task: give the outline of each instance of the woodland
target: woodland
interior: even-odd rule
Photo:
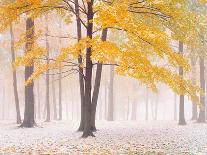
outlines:
[[[0,7],[0,115],[0,153],[30,153],[35,152],[53,154],[59,153],[76,154],[86,153],[91,154],[120,154],[120,150],[127,154],[184,154],[183,149],[188,149],[187,154],[207,151],[207,129],[205,124],[207,117],[207,64],[206,60],[207,54],[207,0],[202,0],[0,0]],[[39,146],[35,139],[41,141],[45,144]],[[181,136],[187,140],[183,143]],[[61,137],[66,140],[61,142]],[[49,146],[46,147],[45,140]],[[143,140],[143,145],[139,140]],[[177,140],[180,145],[176,144]]]

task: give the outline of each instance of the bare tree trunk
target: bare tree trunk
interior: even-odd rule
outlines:
[[[177,121],[177,95],[178,94],[174,93],[174,121]]]
[[[128,95],[127,102],[127,107],[126,116],[126,120],[129,120],[130,106],[130,99]],[[133,115],[133,114],[132,113],[132,115]]]
[[[192,82],[195,86],[196,84],[196,67],[195,64],[196,66],[196,62],[192,57],[191,59],[192,73]],[[198,116],[197,107],[196,103],[192,102],[192,120],[197,120]]]
[[[109,87],[109,91],[108,96],[109,94],[108,101],[109,101],[108,108],[108,119],[106,120],[111,121],[115,120],[114,119],[114,66],[110,66],[110,76]]]
[[[39,86],[40,88],[39,80],[37,80],[37,91],[38,99],[37,97],[38,102],[38,106],[37,111],[38,115],[38,119],[41,119],[41,111],[40,98],[40,90]]]
[[[204,93],[205,94],[205,72],[204,59],[201,55],[199,59],[200,61],[200,87],[203,89]],[[204,94],[200,94],[200,101],[203,107],[201,108],[203,109],[200,108],[198,119],[198,122],[201,123],[205,122],[205,95],[202,95]]]
[[[49,92],[50,94],[49,83],[50,80],[49,75],[49,70],[47,70],[46,75],[46,111],[47,115],[46,116],[46,122],[49,122],[50,120],[50,97]],[[49,48],[48,33],[48,16],[46,13],[46,48],[47,54],[47,58],[46,62],[48,66],[49,64]]]
[[[155,108],[155,120],[157,120],[158,107],[159,99],[159,94],[156,94]]]
[[[3,89],[2,96],[3,94],[2,98],[3,102],[2,103],[2,118],[4,121],[5,117],[5,85],[3,85]]]
[[[137,102],[136,97],[137,99],[136,94],[133,98],[132,105],[132,109],[131,120],[136,120],[137,114]],[[133,82],[133,91],[136,92],[137,91],[136,88],[137,83],[135,82]]]
[[[53,69],[52,80],[52,90],[53,104],[53,119],[56,120],[57,120],[57,107],[56,94],[55,80],[54,75],[54,71]]]
[[[84,112],[84,129],[82,137],[94,136],[91,129],[91,103],[92,105],[91,97],[92,79],[92,68],[93,66],[91,58],[92,50],[91,46],[86,49],[86,63],[85,88],[85,95]],[[94,14],[93,9],[93,0],[89,1],[87,1],[87,25],[88,23],[87,30],[87,38],[88,36],[91,40],[92,39],[93,29],[93,23],[91,22],[93,19]]]
[[[83,131],[84,127],[84,80],[83,76],[84,76],[83,72],[83,68],[81,67],[82,63],[82,56],[80,55],[78,59],[78,62],[80,66],[79,67],[79,87],[80,91],[81,103],[81,119],[80,124],[78,130],[79,131]],[[76,18],[77,16],[76,20],[77,26],[77,41],[79,42],[81,39],[82,38],[81,23],[80,19],[77,17],[80,15],[79,10],[79,4],[78,0],[75,0],[75,11],[77,15]]]
[[[34,84],[33,80],[31,83],[25,86],[25,105],[24,118],[23,122],[20,127],[25,127],[30,128],[35,126],[36,125],[34,117],[34,92],[33,90]],[[27,18],[26,23],[26,39],[27,37],[26,44],[26,53],[30,52],[32,50],[34,43],[33,39],[34,37],[34,22],[32,18]],[[30,66],[26,66],[25,69],[25,80],[29,80],[28,79],[32,74],[34,69],[34,65],[33,64]]]
[[[104,116],[107,121],[107,112],[108,114],[107,107],[107,93],[108,95],[107,88],[108,90],[107,76],[105,72],[105,87],[104,91],[105,89],[104,93],[105,107],[104,112]],[[105,67],[105,71],[106,73],[106,69]]]
[[[101,80],[102,70],[102,65],[103,64],[99,63],[97,65],[96,75],[94,89],[92,99],[92,104],[91,119],[92,124],[91,125],[91,129],[92,131],[96,131],[95,121],[96,111],[98,99],[100,87]],[[102,34],[101,40],[104,41],[106,41],[107,37],[107,29],[103,29]]]
[[[59,118],[57,119],[62,120],[62,72],[61,63],[60,61],[59,68],[59,76],[58,80],[59,88]],[[60,18],[59,28],[60,32],[59,36],[60,35],[61,36],[62,22]],[[59,51],[61,47],[61,38],[59,38]]]
[[[179,123],[177,124],[182,125],[186,125],[185,117],[184,110],[184,95],[180,95],[180,99],[179,110]],[[182,56],[183,54],[183,43],[179,41],[179,52]],[[179,67],[179,75],[182,76],[183,76],[183,68],[181,67]]]
[[[14,70],[13,73],[13,88],[15,101],[16,111],[16,123],[20,124],[21,122],[21,118],[19,104],[18,90],[17,87],[17,79],[16,70]],[[12,23],[10,27],[11,43],[11,48],[12,60],[12,64],[15,60],[15,56],[14,45],[14,39],[13,28]]]
[[[146,106],[145,111],[146,109],[145,116],[145,120],[146,120],[150,119],[147,117],[149,116],[148,113],[149,109],[148,111],[149,107],[148,109],[149,105],[149,91],[147,87],[146,89]]]

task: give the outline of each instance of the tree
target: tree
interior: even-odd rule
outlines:
[[[149,109],[148,111],[149,107],[149,91],[147,87],[146,89],[146,100],[145,105],[146,103],[145,112],[145,120],[146,120],[150,119],[147,117],[149,116],[148,113]]]
[[[177,124],[182,125],[186,125],[184,108],[184,95],[180,95],[179,111],[179,123]],[[180,40],[179,42],[179,52],[182,56],[183,54],[183,44]],[[180,66],[179,69],[179,75],[182,76],[183,76],[183,67]]]
[[[111,66],[110,69],[110,74],[109,85],[109,89],[108,96],[109,94],[108,99],[109,97],[108,102],[109,100],[108,109],[108,116],[107,120],[109,121],[113,121],[114,119],[114,97],[113,99],[114,95],[114,66]]]
[[[34,93],[33,89],[34,85],[33,79],[29,84],[25,86],[25,103],[24,118],[23,122],[21,125],[21,127],[26,127],[31,128],[29,127],[34,127],[34,125],[36,125],[34,117]],[[34,37],[34,20],[30,17],[28,17],[26,21],[26,46],[25,44],[26,48],[24,49],[26,49],[25,53],[27,54],[28,53],[31,51],[34,45],[33,39]],[[32,74],[34,69],[34,65],[33,62],[30,62],[30,66],[26,66],[25,69],[25,81],[26,81],[30,78]]]
[[[178,94],[174,93],[174,121],[177,121],[177,95]]]
[[[50,89],[49,81],[50,83],[49,72],[50,74],[49,70],[47,70],[46,75],[46,101],[45,99],[46,103],[46,114],[47,112],[46,118],[46,122],[49,122],[50,120],[50,91],[49,87]],[[47,13],[45,18],[46,22],[46,35],[45,33],[46,41],[46,50],[47,52],[46,55],[47,53],[46,57],[47,65],[49,65],[49,48],[48,33],[48,15]]]
[[[57,108],[56,95],[55,79],[54,76],[55,72],[54,74],[54,69],[53,72],[51,79],[52,77],[52,85],[51,83],[52,87],[52,91],[53,105],[53,119],[56,120],[57,120]]]
[[[16,112],[16,123],[20,124],[21,122],[21,118],[19,104],[19,99],[17,85],[17,79],[16,70],[14,70],[13,73],[13,84],[14,96],[15,100]],[[12,59],[12,63],[14,63],[15,59],[14,43],[14,39],[13,28],[12,23],[10,27],[11,43],[11,49]]]
[[[191,61],[192,71],[192,82],[195,86],[196,82],[196,68],[195,64],[196,66],[196,61],[194,57],[191,57]],[[194,103],[192,103],[192,120],[197,120],[198,114],[197,109],[197,105]]]
[[[204,94],[201,94],[200,97],[200,101],[202,105],[202,107],[201,107],[199,112],[198,121],[199,123],[204,122],[205,122],[205,67],[204,59],[201,55],[199,58],[200,64],[200,87],[203,89],[204,93]]]
[[[186,1],[161,1],[157,2],[145,1],[140,1],[142,2],[121,0],[113,2],[92,1],[82,2],[84,6],[78,4],[78,10],[82,13],[78,16],[73,6],[74,2],[60,1],[54,3],[54,1],[32,1],[25,6],[25,3],[21,1],[9,5],[8,8],[6,4],[7,13],[10,8],[17,16],[23,12],[27,11],[35,14],[37,12],[45,12],[49,10],[62,9],[67,11],[77,17],[86,30],[86,35],[78,43],[70,44],[68,48],[62,49],[60,55],[55,60],[48,65],[43,64],[39,66],[27,82],[28,83],[42,73],[49,69],[58,68],[60,63],[66,61],[71,64],[76,65],[79,69],[82,65],[85,71],[84,78],[84,105],[83,109],[84,113],[83,137],[94,136],[91,128],[92,90],[92,68],[98,62],[103,64],[114,65],[116,66],[116,73],[120,75],[129,76],[138,80],[153,90],[156,90],[158,81],[159,82],[165,83],[177,93],[183,95],[187,95],[193,100],[198,101],[198,94],[200,93],[200,89],[187,80],[185,80],[166,65],[157,65],[156,62],[152,62],[151,59],[154,55],[158,56],[160,60],[166,61],[174,67],[181,66],[185,71],[189,71],[189,65],[185,58],[177,53],[169,46],[172,38],[176,40],[180,40],[186,44],[191,44],[194,42],[189,42],[189,36],[193,36],[194,41],[198,35],[195,25],[197,24],[197,16],[190,11]],[[97,34],[105,28],[117,31],[121,31],[122,35],[126,35],[126,40],[124,40],[124,44],[120,46],[111,41],[101,41]],[[74,62],[68,61],[68,58],[75,60],[81,55],[84,57],[84,64],[74,64]],[[163,31],[167,26],[172,32],[173,36],[171,38],[166,31]],[[34,55],[29,58],[34,60]],[[181,85],[185,87],[180,87]]]

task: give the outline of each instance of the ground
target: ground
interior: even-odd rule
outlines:
[[[18,128],[16,124],[0,121],[0,153],[7,153],[44,154],[101,154],[132,154],[163,155],[168,154],[177,155],[184,154],[189,155],[198,154],[207,155],[207,125],[190,122],[185,126],[178,126],[176,122],[158,121],[152,121],[146,122],[142,121],[134,122],[114,122],[98,121],[97,124],[98,131],[95,133],[96,137],[92,139],[92,137],[85,139],[80,138],[82,133],[76,132],[78,126],[78,122],[62,121],[55,121],[48,123],[44,122],[42,123],[38,122],[38,127],[32,129]]]

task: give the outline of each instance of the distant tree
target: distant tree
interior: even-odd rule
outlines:
[[[178,124],[181,125],[186,125],[185,117],[184,102],[184,95],[180,95],[179,111],[179,120]],[[180,55],[183,55],[183,44],[180,40],[179,42],[179,51]],[[180,66],[179,69],[179,75],[183,77],[183,67]]]
[[[46,103],[46,122],[49,122],[50,120],[50,91],[49,87],[50,89],[50,83],[49,85],[50,81],[50,76],[49,78],[50,74],[49,76],[50,73],[48,69],[46,72],[46,101],[45,99]],[[48,29],[48,15],[47,13],[45,17],[46,25],[46,32],[45,36],[46,42],[46,53],[47,51],[46,56],[46,62],[48,66],[49,64],[49,60],[50,62],[49,57],[49,52],[50,48],[49,50],[50,46],[49,48],[48,34],[49,30]]]
[[[204,94],[201,94],[200,96],[200,100],[202,107],[203,108],[200,108],[198,119],[198,122],[205,122],[205,72],[204,57],[202,56],[199,57],[200,67],[200,87],[203,89],[204,93]]]
[[[149,109],[148,111],[149,107],[149,91],[147,87],[146,90],[146,96],[145,109],[145,120],[148,120],[149,118],[149,114],[148,113]]]
[[[192,73],[192,79],[191,77],[192,81],[192,82],[195,86],[196,84],[196,62],[195,57],[191,57],[191,61]],[[192,100],[192,120],[197,120],[198,117],[197,106]]]
[[[108,115],[107,120],[109,121],[113,121],[114,119],[114,66],[110,66],[110,74],[109,85],[108,100],[109,104],[108,102]]]
[[[16,123],[20,124],[21,122],[21,117],[20,113],[19,100],[18,92],[17,83],[17,79],[16,70],[14,70],[13,73],[13,88],[15,101],[16,113]],[[14,44],[14,35],[13,30],[13,26],[12,23],[10,27],[11,43],[11,49],[12,59],[12,63],[16,62],[15,61],[15,57]]]

